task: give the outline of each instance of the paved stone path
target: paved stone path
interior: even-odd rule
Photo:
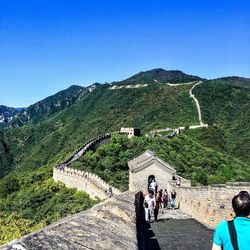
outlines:
[[[179,209],[173,210],[164,210],[164,214],[159,214],[158,221],[148,224],[144,223],[138,229],[139,250],[160,250],[158,249],[166,250],[164,249],[173,250],[183,250],[192,249],[192,250],[209,249],[210,250],[212,245],[213,230],[208,228],[185,214]]]

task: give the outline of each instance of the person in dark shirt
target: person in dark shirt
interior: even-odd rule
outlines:
[[[155,200],[154,214],[154,218],[156,222],[157,220],[160,207],[161,209],[162,207],[162,199],[160,191],[158,192],[157,193]]]
[[[176,193],[174,188],[170,195],[171,197],[171,208],[174,209],[175,207]]]

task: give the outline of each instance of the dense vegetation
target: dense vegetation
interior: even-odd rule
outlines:
[[[17,115],[12,117],[13,118],[9,122],[4,124],[6,128],[7,127],[20,127],[28,123],[35,123],[45,119],[52,116],[57,113],[72,105],[73,104],[87,93],[88,93],[88,89],[80,86],[72,85],[67,89],[63,90],[36,103],[19,112],[15,111]]]
[[[1,179],[0,186],[0,245],[5,243],[11,240],[34,231],[70,214],[81,211],[95,204],[98,200],[95,201],[90,199],[86,193],[76,191],[76,190],[67,188],[61,184],[55,183],[51,177],[51,167],[47,166],[33,172],[19,172],[13,173]]]
[[[250,157],[249,153],[250,149],[250,92],[249,88],[243,88],[212,82],[214,83],[204,83],[193,90],[199,101],[201,106],[202,114],[204,121],[209,124],[210,128],[207,130],[193,131],[189,131],[189,135],[196,139],[200,142],[207,146],[209,146],[221,151],[239,158],[249,164],[250,164]]]
[[[210,81],[211,83],[215,83],[224,84],[232,86],[236,86],[246,88],[248,88],[249,90],[250,86],[250,79],[248,78],[238,77],[235,76],[231,77],[224,77],[216,79]]]
[[[125,80],[118,82],[113,82],[113,84],[155,84],[156,82],[167,83],[180,83],[201,80],[201,78],[200,77],[186,74],[181,71],[177,70],[169,70],[169,71],[159,68],[158,69],[148,70],[150,71],[141,72]]]
[[[201,184],[205,185],[217,183],[224,183],[227,181],[246,181],[250,179],[250,168],[244,163],[234,158],[218,152],[209,148],[200,145],[185,135],[181,135],[170,140],[164,140],[160,138],[136,137],[129,139],[123,136],[115,136],[106,144],[100,146],[95,152],[90,151],[71,166],[72,167],[87,171],[93,172],[101,177],[111,184],[122,190],[126,190],[128,187],[128,169],[127,162],[141,153],[148,149],[154,151],[156,155],[168,162],[177,170],[177,173],[186,178],[191,180],[193,184]]]
[[[163,84],[156,84],[147,88],[133,89],[109,90],[107,85],[100,86],[92,92],[87,94],[84,98],[69,108],[53,117],[37,124],[31,124],[25,127],[8,130],[4,133],[3,139],[10,153],[13,157],[14,165],[24,169],[32,170],[49,163],[56,163],[62,160],[79,146],[86,140],[104,132],[118,131],[122,126],[141,127],[143,132],[156,128],[183,126],[189,125],[197,122],[197,111],[188,94],[190,86],[183,86],[173,87]]]
[[[96,89],[90,92],[83,88],[75,86],[46,99],[30,107],[31,123],[20,128],[13,128],[0,132],[0,244],[39,228],[71,213],[85,209],[95,203],[87,195],[54,183],[51,178],[53,166],[62,161],[87,140],[105,132],[110,132],[118,130],[122,127],[140,127],[144,134],[153,129],[182,126],[186,127],[198,123],[196,107],[188,93],[191,86],[168,86],[162,82],[186,82],[200,79],[199,77],[187,75],[179,71],[165,71],[161,69],[146,72],[142,72],[118,84],[150,83],[147,88],[110,90],[108,84],[98,85]],[[246,87],[239,87],[242,83],[239,77],[234,85],[231,77],[230,80],[224,79],[208,81],[194,88],[194,94],[200,101],[203,119],[209,125],[209,129],[187,130],[181,135],[171,140],[163,140],[159,138],[136,137],[130,140],[125,137],[114,137],[109,143],[102,145],[94,152],[90,151],[72,166],[96,173],[111,184],[123,190],[127,189],[128,179],[128,172],[127,161],[148,149],[152,150],[161,158],[173,165],[181,176],[192,180],[193,184],[203,184],[222,183],[228,181],[250,180],[250,126],[250,90]]]

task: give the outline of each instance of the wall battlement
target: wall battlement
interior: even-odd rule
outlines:
[[[83,155],[89,150],[93,150],[95,148],[96,144],[98,144],[105,140],[109,139],[112,135],[117,134],[119,134],[119,132],[114,132],[112,133],[108,133],[102,134],[86,142],[74,152],[74,153],[61,163],[56,166],[58,168],[67,166],[78,159]]]
[[[169,190],[175,189],[177,194],[177,204],[183,211],[199,221],[213,228],[222,220],[232,219],[234,215],[231,202],[233,197],[243,190],[250,191],[250,182],[229,182],[225,184],[214,185],[210,186],[184,187],[178,187],[173,183],[169,183]]]
[[[107,198],[107,191],[110,186],[114,195],[118,195],[121,194],[121,191],[111,186],[98,176],[92,173],[71,168],[67,167],[63,168],[65,169],[54,168],[53,173],[53,178],[55,181],[59,181],[65,184],[67,187],[71,188],[75,188],[80,191],[84,191],[89,194],[91,198],[95,198],[97,197],[101,199],[102,200]]]
[[[59,181],[63,183],[70,188],[75,188],[80,191],[84,191],[89,194],[92,199],[97,197],[101,199],[107,199],[107,190],[112,187],[112,192],[116,195],[121,193],[120,190],[113,187],[96,175],[91,173],[75,169],[69,167],[71,163],[77,160],[82,156],[89,150],[94,150],[96,146],[102,143],[108,139],[113,135],[120,134],[124,134],[120,132],[114,132],[102,134],[86,142],[79,148],[69,157],[64,161],[56,166],[53,170],[53,178],[55,181]]]

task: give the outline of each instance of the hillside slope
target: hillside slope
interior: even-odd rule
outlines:
[[[156,68],[151,70],[140,72],[125,80],[117,82],[112,82],[112,84],[120,84],[118,85],[127,84],[133,85],[136,84],[154,84],[158,82],[163,83],[168,83],[166,82],[173,83],[179,83],[195,81],[201,80],[201,78],[197,76],[186,74],[181,71],[177,70],[165,70],[160,68]]]
[[[227,85],[212,81],[205,83],[195,88],[194,92],[199,100],[201,107],[204,121],[210,125],[209,130],[189,131],[190,136],[196,137],[197,141],[221,151],[235,156],[250,164],[250,155],[249,157],[250,146],[250,89],[231,85]]]
[[[143,134],[155,129],[193,125],[198,123],[197,109],[193,99],[189,95],[189,91],[192,85],[186,85],[170,86],[161,82],[169,81],[173,83],[180,81],[186,82],[198,79],[180,73],[180,78],[176,77],[180,72],[175,72],[172,78],[165,72],[161,70],[154,70],[136,75],[133,79],[119,84],[148,83],[147,87],[133,88],[110,89],[110,84],[98,85],[79,95],[69,106],[63,105],[58,109],[47,109],[51,103],[54,108],[57,102],[49,99],[46,106],[41,105],[41,113],[35,112],[34,120],[21,127],[11,128],[0,132],[0,244],[39,228],[71,213],[83,210],[98,201],[91,200],[86,194],[65,188],[60,184],[55,184],[51,178],[53,166],[62,161],[87,140],[105,132],[117,131],[122,127],[140,127]],[[127,161],[147,149],[153,150],[160,157],[174,166],[180,175],[192,180],[194,184],[200,184],[222,183],[228,181],[250,181],[249,142],[250,102],[249,89],[236,86],[223,84],[219,82],[204,81],[204,83],[195,87],[193,93],[200,103],[203,121],[209,124],[209,128],[190,130],[185,130],[183,134],[167,141],[160,138],[149,138],[145,136],[129,140],[125,137],[116,137],[108,143],[99,147],[96,152],[90,151],[76,163],[73,167],[90,171],[96,173],[113,185],[125,191],[128,181],[128,172]],[[67,92],[56,100],[60,102],[67,99]],[[80,89],[75,88],[77,94]]]
[[[229,77],[224,77],[211,80],[209,81],[212,83],[218,83],[228,85],[240,87],[246,88],[250,89],[250,79],[248,78],[233,76]]]
[[[22,111],[20,109],[16,109],[11,107],[3,106],[5,105],[0,105],[0,129],[6,126],[6,124],[10,122],[15,116],[16,115]]]
[[[25,109],[18,112],[13,113],[12,117],[6,117],[4,127],[20,127],[28,123],[36,123],[52,116],[70,106],[85,95],[85,94],[89,92],[89,88],[85,88],[80,86],[73,85],[68,88],[59,92],[40,101],[36,103],[31,105]]]
[[[157,128],[161,128],[181,126],[186,126],[198,122],[196,107],[188,93],[190,86],[183,86],[171,87],[164,84],[157,84],[146,88],[134,89],[109,90],[107,85],[102,85],[90,93],[87,94],[84,99],[78,101],[74,105],[58,114],[52,118],[39,123],[26,126],[19,128],[7,130],[4,134],[4,140],[10,152],[13,156],[15,166],[35,169],[45,164],[50,161],[56,162],[59,158],[63,157],[73,151],[86,140],[104,132],[117,131],[123,126],[141,127],[142,131],[146,131]]]

